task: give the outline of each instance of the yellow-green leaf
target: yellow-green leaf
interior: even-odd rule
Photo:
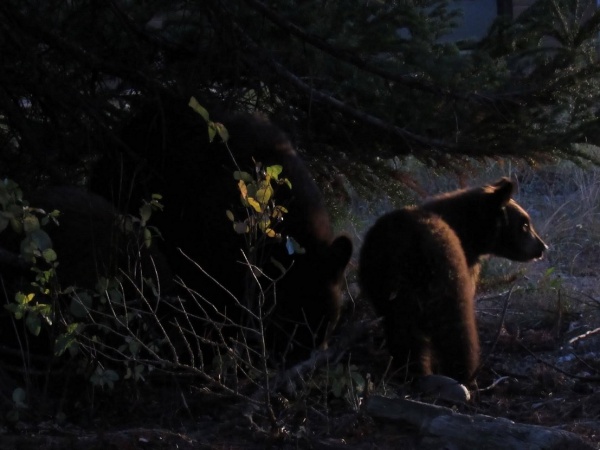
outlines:
[[[257,190],[256,195],[257,200],[263,205],[267,203],[271,198],[273,193],[273,189],[270,184],[266,184],[261,187],[261,188]]]
[[[217,133],[218,133],[222,140],[222,141],[226,143],[229,139],[229,136],[228,131],[225,126],[221,123],[215,123]]]
[[[288,211],[286,208],[280,205],[276,205],[273,210],[272,214],[271,215],[273,218],[278,219],[283,217],[283,214],[287,213]]]
[[[245,199],[248,195],[246,184],[243,180],[239,180],[238,185],[242,198]]]
[[[274,165],[266,168],[266,171],[268,175],[276,180],[277,180],[283,169],[281,165]]]
[[[251,197],[247,197],[247,200],[250,206],[253,207],[256,212],[260,213],[262,212],[262,208],[259,202],[258,202],[254,199]]]
[[[15,294],[15,299],[17,303],[24,305],[29,303],[34,299],[35,295],[34,293],[25,294],[20,292],[17,292],[16,296]]]
[[[209,142],[211,142],[212,143],[217,133],[217,129],[215,123],[211,121],[209,122],[208,123],[208,130]]]
[[[268,228],[269,230],[270,224],[270,220],[263,215],[262,217],[261,215],[261,219],[258,223],[258,226],[261,231],[266,232]]]
[[[196,97],[191,97],[189,102],[188,105],[197,113],[207,122],[209,122],[209,114],[207,110],[199,104],[199,102],[194,98]]]

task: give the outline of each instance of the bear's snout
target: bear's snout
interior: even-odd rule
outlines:
[[[536,260],[542,259],[544,255],[544,253],[548,251],[549,247],[538,235],[537,240],[537,246],[536,244],[537,249],[536,254],[533,259]]]
[[[522,258],[514,258],[517,260],[523,261],[523,262],[539,260],[543,258],[544,254],[548,249],[549,247],[533,229],[531,229],[528,235],[527,240],[521,247],[523,250]]]

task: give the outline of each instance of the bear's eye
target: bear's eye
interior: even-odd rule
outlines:
[[[526,233],[530,232],[529,231],[530,226],[528,222],[524,222],[522,226],[522,231]]]

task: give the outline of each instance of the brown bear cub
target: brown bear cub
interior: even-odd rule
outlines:
[[[389,213],[379,218],[366,235],[360,254],[360,281],[363,292],[373,304],[378,314],[383,316],[388,347],[397,364],[408,364],[410,373],[418,376],[437,373],[449,376],[462,382],[470,381],[479,364],[479,344],[474,307],[474,298],[480,258],[489,254],[524,262],[541,258],[547,246],[533,229],[528,213],[511,198],[514,186],[509,179],[503,178],[492,185],[452,192],[435,197],[421,206],[406,207]]]

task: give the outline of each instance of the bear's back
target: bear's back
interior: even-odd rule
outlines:
[[[371,299],[380,314],[386,314],[390,304],[395,303],[414,309],[410,301],[390,302],[390,297],[410,296],[416,298],[433,298],[436,294],[431,291],[440,288],[449,291],[472,291],[474,287],[474,281],[469,268],[459,239],[451,227],[435,213],[415,207],[408,207],[391,212],[381,217],[370,229],[365,237],[360,256],[360,273],[361,283],[367,297]],[[453,292],[458,296],[463,293]],[[370,280],[383,280],[377,282]]]

